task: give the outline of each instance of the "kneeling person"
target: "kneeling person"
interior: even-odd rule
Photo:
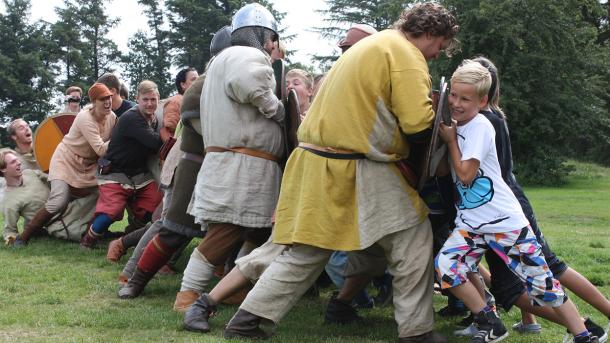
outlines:
[[[137,105],[124,113],[113,130],[108,150],[103,160],[104,166],[100,168],[98,179],[100,196],[96,206],[95,217],[90,229],[83,237],[80,243],[83,248],[93,248],[98,238],[102,236],[113,222],[122,219],[125,208],[128,203],[137,219],[144,222],[150,221],[153,212],[162,199],[162,195],[150,172],[147,168],[146,161],[152,154],[156,154],[162,144],[162,140],[155,130],[157,123],[154,115],[159,99],[158,87],[154,82],[146,80],[138,84]]]

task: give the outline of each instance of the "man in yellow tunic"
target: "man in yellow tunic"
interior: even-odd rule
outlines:
[[[281,189],[273,235],[275,243],[291,245],[290,249],[278,256],[261,277],[225,330],[225,337],[243,337],[258,338],[266,334],[258,327],[262,320],[279,321],[318,277],[333,250],[361,250],[376,245],[385,251],[393,281],[395,313],[401,342],[441,342],[441,338],[432,333],[433,320],[432,297],[432,235],[426,206],[415,190],[409,186],[393,162],[409,157],[411,145],[410,141],[430,128],[434,115],[430,98],[431,82],[426,61],[435,58],[450,45],[458,29],[455,18],[443,7],[434,3],[423,3],[405,10],[393,29],[383,31],[362,40],[346,52],[333,66],[299,130],[300,148],[293,152],[286,166]]]

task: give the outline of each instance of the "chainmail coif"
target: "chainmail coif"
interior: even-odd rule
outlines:
[[[265,51],[264,47],[264,43],[268,40],[273,40],[275,33],[271,30],[263,27],[257,26],[250,26],[246,27],[240,28],[232,32],[231,37],[231,45],[236,46],[247,46],[256,48],[262,51]]]

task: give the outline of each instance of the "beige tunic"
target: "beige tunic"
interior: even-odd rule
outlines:
[[[49,180],[62,180],[66,182],[71,186],[77,188],[82,188],[93,187],[97,185],[97,181],[95,175],[97,167],[97,159],[105,154],[107,149],[112,129],[115,125],[117,118],[114,112],[107,116],[105,121],[101,123],[96,121],[90,111],[91,107],[87,106],[77,115],[71,127],[69,132],[58,146],[53,155],[50,163]]]
[[[15,148],[14,150],[17,154],[22,163],[22,170],[29,169],[31,169],[40,170],[33,152],[31,151],[27,152],[23,152],[18,149],[20,148]]]
[[[167,188],[172,185],[174,173],[183,153],[180,148],[182,141],[182,137],[180,134],[177,139],[167,156],[162,168],[160,178],[160,185]]]
[[[17,222],[21,216],[26,220],[31,220],[39,209],[43,208],[49,194],[49,188],[46,181],[46,175],[38,170],[27,169],[23,171],[23,181],[22,185],[17,187],[7,186],[5,190],[5,199],[3,212],[5,225],[3,237],[14,236],[18,234]]]
[[[284,153],[282,129],[279,123],[285,117],[283,112],[277,113],[278,101],[273,92],[275,83],[269,57],[261,51],[252,47],[236,46],[225,49],[212,61],[207,71],[201,97],[201,123],[203,140],[206,147],[215,146],[228,148],[237,147],[245,147],[269,153],[281,157]],[[282,172],[276,162],[239,153],[227,152],[211,152],[206,155],[199,173],[189,212],[199,223],[208,222],[230,223],[251,228],[271,227],[271,217],[277,201]]]

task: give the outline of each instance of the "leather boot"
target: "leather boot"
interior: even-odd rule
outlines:
[[[404,337],[399,337],[398,342],[401,343],[448,343],[447,339],[443,336],[433,331],[420,335],[416,336]]]
[[[118,293],[118,297],[122,299],[130,299],[138,297],[142,292],[147,284],[153,277],[155,274],[155,272],[146,272],[142,271],[139,267],[137,267],[128,282],[127,285],[120,289]]]
[[[193,290],[186,290],[184,291],[179,291],[176,295],[175,303],[174,304],[173,309],[178,312],[186,312],[191,305],[202,295],[198,292]]]
[[[217,309],[216,304],[209,298],[208,294],[204,293],[189,307],[184,317],[184,328],[189,331],[206,332],[210,332],[209,318]]]
[[[224,331],[224,338],[227,339],[237,338],[252,339],[265,339],[269,337],[269,335],[259,327],[263,318],[257,316],[247,311],[240,308],[227,325]]]
[[[53,214],[49,213],[44,207],[37,211],[35,215],[28,223],[25,227],[23,232],[20,236],[21,240],[25,243],[29,241],[30,236],[31,236],[41,229],[53,216]]]
[[[338,293],[336,291],[331,297],[326,310],[324,321],[327,324],[348,324],[360,322],[363,322],[363,318],[359,316],[357,310],[348,302],[343,301],[337,298]]]
[[[144,249],[136,267],[126,286],[119,290],[118,295],[120,299],[128,299],[138,297],[142,292],[149,281],[157,272],[169,259],[175,250],[163,243],[163,242],[157,233],[148,243]]]
[[[98,235],[92,231],[91,226],[82,237],[80,241],[80,247],[83,249],[90,250],[94,248],[98,239],[99,239],[100,235]]]
[[[107,258],[106,256],[107,261],[114,263],[117,263],[123,255],[125,255],[126,251],[121,238],[119,238],[114,240],[109,243],[107,253]]]

